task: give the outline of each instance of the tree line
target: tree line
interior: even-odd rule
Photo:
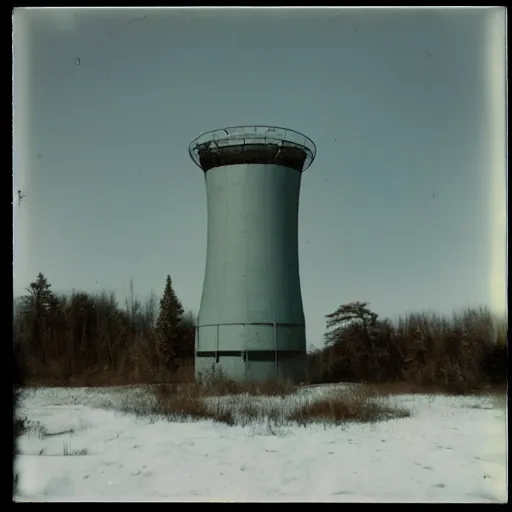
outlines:
[[[342,306],[326,316],[326,331],[323,348],[311,350],[308,356],[308,372],[310,382],[362,381],[371,382],[382,382],[403,381],[421,386],[436,386],[461,391],[478,388],[488,384],[506,381],[507,341],[507,318],[494,315],[486,308],[468,309],[460,313],[454,313],[451,318],[434,314],[411,314],[394,321],[379,318],[369,307],[368,302],[353,302]]]
[[[15,368],[25,383],[65,385],[81,385],[122,384],[144,382],[168,382],[179,375],[190,374],[194,352],[195,322],[192,312],[186,313],[173,288],[171,278],[167,276],[164,292],[159,302],[154,293],[143,303],[133,295],[133,281],[130,286],[130,295],[121,306],[113,293],[92,294],[80,291],[64,295],[54,293],[46,277],[40,272],[34,282],[30,283],[24,295],[14,302],[13,341]]]
[[[173,288],[171,278],[167,276],[163,294],[159,302],[154,293],[142,303],[134,295],[132,282],[129,296],[121,306],[113,293],[92,294],[78,291],[67,295],[55,294],[45,276],[40,273],[14,305],[13,335],[15,381],[20,381],[20,374],[25,383],[56,385],[104,385],[188,381],[194,379],[195,318],[190,312],[186,313]],[[474,389],[491,382],[506,382],[507,321],[492,314],[485,308],[469,309],[450,318],[432,314],[411,314],[394,321],[379,318],[366,302],[355,302],[343,305],[326,316],[325,346],[308,352],[308,381],[312,383],[344,381],[375,382],[405,381],[414,384],[450,387],[455,390]]]

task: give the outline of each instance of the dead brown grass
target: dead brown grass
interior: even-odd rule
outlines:
[[[395,382],[383,383],[366,383],[360,384],[360,390],[369,396],[409,395],[416,394],[428,395],[432,394],[457,395],[474,396],[487,395],[506,396],[506,383],[502,383],[494,385],[488,385],[482,386],[477,389],[469,389],[455,385],[437,385],[419,384],[414,382],[400,381]]]
[[[463,388],[457,388],[457,386],[420,384],[414,382],[398,381],[399,382],[385,383],[367,383],[361,384],[362,389],[364,389],[364,392],[371,396],[407,395],[416,394],[426,395],[433,394],[448,394],[461,395],[468,394],[467,390]]]
[[[289,384],[275,381],[271,381],[259,383],[253,382],[237,382],[218,375],[202,381],[178,384],[165,384],[153,386],[150,390],[153,396],[155,405],[151,413],[179,418],[198,419],[209,419],[232,425],[236,423],[235,416],[244,424],[253,420],[261,419],[266,415],[277,416],[279,411],[275,409],[271,411],[260,411],[257,406],[250,401],[258,397],[279,397],[283,398],[295,392],[295,387]],[[208,398],[218,398],[218,400],[208,403]]]
[[[13,421],[13,431],[14,437],[15,439],[27,431],[27,422],[26,418],[15,418]]]
[[[248,395],[255,396],[286,396],[295,392],[297,388],[292,383],[275,380],[270,380],[262,382],[251,382],[253,381],[239,382],[235,381],[224,376],[220,373],[208,375],[196,383],[196,386],[204,396]]]
[[[298,394],[294,397],[290,388],[278,383],[270,383],[261,384],[228,382],[226,378],[221,381],[208,386],[201,384],[158,385],[151,388],[153,399],[152,405],[144,410],[144,414],[152,414],[177,419],[211,420],[231,425],[245,425],[255,422],[266,422],[270,431],[271,427],[294,423],[303,426],[313,423],[320,423],[333,425],[349,422],[370,422],[409,416],[409,410],[388,406],[382,396],[365,388],[355,390],[335,389],[322,397],[316,398],[307,394]]]
[[[152,391],[156,402],[155,413],[162,414],[166,416],[174,416],[180,418],[203,419],[214,419],[203,400],[199,387],[192,384],[186,385],[163,385],[155,386]]]
[[[391,407],[380,401],[376,395],[364,389],[356,390],[336,390],[329,396],[316,400],[301,404],[298,409],[291,414],[290,419],[300,425],[305,426],[313,422],[320,422],[326,424],[337,424],[349,422],[358,422],[363,423],[379,421],[394,418],[401,418],[410,416],[410,412],[404,408]]]

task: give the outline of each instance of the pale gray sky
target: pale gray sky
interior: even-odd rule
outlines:
[[[504,79],[505,9],[342,9],[334,10],[16,9],[14,19],[14,191],[21,189],[27,197],[13,206],[15,223],[14,292],[19,295],[39,271],[45,274],[56,291],[113,289],[122,300],[133,277],[136,294],[143,297],[152,290],[161,295],[168,272],[186,309],[198,312],[206,259],[206,201],[203,175],[188,157],[188,142],[206,130],[242,124],[271,124],[302,131],[318,145],[317,159],[303,177],[299,217],[300,270],[309,344],[320,345],[325,328],[325,315],[348,301],[365,300],[383,317],[427,309],[444,313],[467,306],[486,305],[500,309],[505,303],[505,98]]]

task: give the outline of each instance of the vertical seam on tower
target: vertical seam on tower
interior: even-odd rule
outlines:
[[[277,337],[276,326],[275,305],[275,301],[273,283],[273,278],[272,265],[270,260],[270,256],[268,236],[268,211],[270,202],[266,187],[268,180],[264,180],[265,184],[264,192],[267,197],[265,212],[265,220],[264,224],[265,228],[265,240],[267,264],[267,268],[269,273],[269,282],[271,302],[272,317],[273,321],[272,331],[272,335],[274,343],[274,354],[275,358],[274,367],[274,377],[277,377]],[[265,172],[267,169],[267,164],[264,164]]]
[[[242,350],[245,354],[247,350],[247,325],[249,322],[249,302],[248,293],[249,287],[248,285],[249,273],[248,254],[249,252],[248,248],[250,241],[251,232],[249,223],[247,223],[247,211],[244,207],[243,212],[245,217],[243,225],[246,230],[245,235],[245,287],[244,293],[245,305],[245,320],[243,326],[243,345]],[[244,192],[244,200],[245,206],[249,204],[247,200],[249,187],[250,171],[248,172],[247,164],[246,163],[244,171],[247,178],[246,181],[246,186]],[[245,370],[247,370],[248,360],[247,353],[244,359],[244,364]]]
[[[229,227],[228,221],[230,216],[229,214],[230,206],[229,202],[230,196],[228,188],[227,168],[223,166],[225,187],[224,193],[226,199],[224,203],[225,204],[224,213],[224,225]],[[226,291],[226,272],[228,264],[228,257],[225,256],[224,259],[223,271],[222,282],[222,288],[223,296],[225,299]],[[223,233],[229,237],[228,229]],[[224,240],[224,247],[225,249],[227,240]],[[222,303],[222,309],[225,301],[221,301]],[[222,310],[222,317],[224,313],[223,309]]]
[[[244,292],[245,308],[245,319],[243,325],[243,337],[242,356],[245,380],[248,375],[249,360],[247,346],[247,337],[249,333],[248,324],[250,324],[249,317],[249,296],[248,292],[249,288],[248,284],[249,276],[249,268],[248,259],[249,249],[248,249],[251,232],[249,223],[247,223],[247,208],[241,208],[245,217],[243,225],[246,230],[245,235],[245,288]],[[248,204],[247,197],[250,189],[248,182],[250,178],[250,170],[246,164],[244,164],[244,172],[246,177],[245,181],[246,185],[243,192],[244,205]]]
[[[226,275],[227,261],[228,257],[224,256],[224,260],[222,268],[222,275],[220,280],[217,280],[217,284],[220,281],[222,290],[217,290],[217,296],[219,304],[217,308],[217,326],[218,324],[217,333],[217,349],[221,348],[220,347],[220,316],[224,317],[224,300],[220,300],[219,296],[221,291],[222,291],[223,299],[225,299],[226,281]],[[229,218],[229,197],[228,188],[227,171],[225,166],[223,167],[224,175],[224,194],[225,198],[224,205],[224,226],[228,226],[227,222]],[[225,251],[226,244],[226,240],[223,240],[224,246],[223,250]],[[224,236],[226,236],[227,229],[224,232]],[[222,307],[222,316],[221,313],[221,309]]]

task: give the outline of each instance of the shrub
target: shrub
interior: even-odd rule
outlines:
[[[329,396],[303,403],[290,415],[290,419],[304,426],[313,422],[320,422],[326,424],[338,424],[348,422],[373,422],[387,419],[407,417],[411,415],[407,409],[388,406],[380,401],[375,395],[367,392],[363,389],[355,391],[347,391],[338,389]]]
[[[393,322],[387,320],[381,321],[369,308],[367,303],[353,303],[340,307],[337,311],[327,316],[327,329],[325,347],[308,355],[308,371],[310,382],[356,381],[361,382],[385,382],[404,381],[421,387],[443,389],[449,392],[465,393],[480,389],[490,382],[502,382],[506,380],[506,320],[493,315],[487,308],[468,309],[449,318],[432,313],[410,314]]]
[[[143,409],[138,414],[164,416],[176,420],[211,420],[231,425],[247,425],[254,422],[266,423],[269,429],[292,422],[302,425],[319,422],[326,424],[340,424],[352,421],[361,422],[371,422],[400,417],[405,417],[410,414],[407,410],[386,405],[381,397],[364,389],[360,391],[346,390],[335,390],[326,396],[317,398],[299,393],[283,395],[252,395],[247,387],[244,393],[222,395],[218,393],[219,389],[213,390],[200,384],[154,386],[153,391],[154,400]]]

